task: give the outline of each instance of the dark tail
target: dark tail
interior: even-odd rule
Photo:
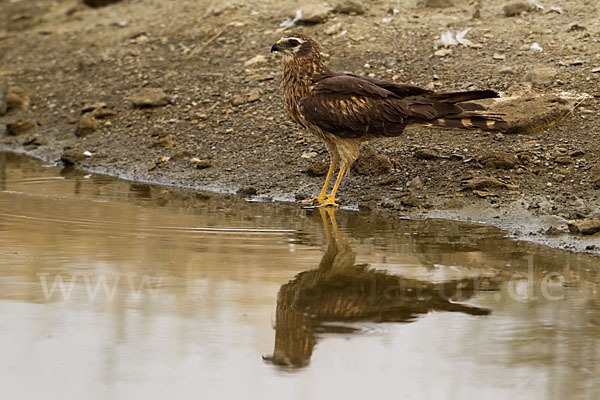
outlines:
[[[477,90],[475,91],[444,93],[436,93],[431,96],[432,100],[442,103],[451,104],[462,111],[458,112],[455,111],[450,114],[440,116],[431,120],[423,121],[423,125],[436,127],[449,128],[474,129],[479,129],[491,131],[505,131],[509,129],[510,125],[500,117],[503,114],[486,113],[485,108],[479,104],[468,101],[499,97],[497,92],[490,90]]]
[[[491,98],[498,98],[499,96],[497,92],[492,90],[476,90],[474,91],[458,92],[440,93],[436,93],[431,96],[432,99],[435,100],[453,104],[468,101],[484,99]]]

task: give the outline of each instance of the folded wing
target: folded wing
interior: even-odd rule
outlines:
[[[492,114],[481,113],[484,108],[478,104],[465,102],[484,98],[497,97],[497,93],[489,90],[438,94],[412,85],[401,84],[348,74],[334,74],[320,78],[311,93],[300,101],[300,109],[305,120],[327,132],[344,138],[379,137],[399,136],[408,124],[423,124],[431,126],[490,129],[492,125],[487,121],[500,121],[498,117]],[[470,123],[470,118],[477,123]]]

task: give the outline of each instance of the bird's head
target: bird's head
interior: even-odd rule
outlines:
[[[298,33],[294,33],[283,37],[274,44],[271,48],[271,52],[279,52],[284,56],[284,60],[295,58],[310,57],[321,56],[321,47],[315,40],[303,34]]]

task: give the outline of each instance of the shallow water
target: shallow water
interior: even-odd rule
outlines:
[[[0,383],[4,399],[92,399],[237,398],[361,398],[365,397],[487,399],[595,399],[600,397],[600,259],[509,239],[496,228],[445,221],[404,221],[347,211],[305,210],[294,204],[264,204],[223,196],[141,184],[54,167],[11,154],[0,154]]]

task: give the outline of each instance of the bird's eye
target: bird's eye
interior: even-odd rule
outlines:
[[[299,45],[300,45],[300,41],[299,41],[295,39],[292,39],[288,40],[288,45],[291,47],[295,47]]]

